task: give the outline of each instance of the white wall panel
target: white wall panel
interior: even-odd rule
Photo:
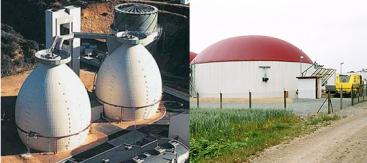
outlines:
[[[194,78],[193,79],[193,86],[196,92],[199,92],[200,97],[219,97],[219,93],[222,92],[224,98],[247,98],[250,89],[254,98],[275,97],[282,97],[284,89],[289,91],[290,96],[294,98],[297,87],[297,78],[300,74],[300,63],[292,62],[257,61],[239,61],[237,62],[220,62],[197,64],[193,67]],[[263,82],[261,77],[264,77],[264,70],[258,67],[260,66],[270,66],[270,68],[266,70],[267,77],[269,78],[268,82]],[[302,63],[302,69],[304,70],[312,65],[310,64]]]
[[[309,79],[298,79],[298,83],[297,81],[299,94],[298,96],[299,98],[303,98],[316,99],[316,78],[311,78]]]

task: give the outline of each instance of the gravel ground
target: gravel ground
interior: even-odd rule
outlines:
[[[364,102],[337,112],[338,115],[348,115],[348,117],[334,123],[330,126],[322,128],[313,133],[270,148],[261,153],[258,157],[254,157],[250,162],[273,163],[293,163],[297,162],[314,163],[332,163],[353,162],[364,163],[367,159],[367,102]]]

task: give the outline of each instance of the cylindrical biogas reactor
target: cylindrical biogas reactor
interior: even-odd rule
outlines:
[[[84,143],[88,134],[91,118],[91,106],[87,92],[83,84],[76,74],[66,65],[70,60],[70,56],[64,51],[59,51],[55,53],[48,50],[41,50],[35,54],[36,59],[39,64],[27,78],[23,84],[16,100],[15,113],[15,119],[18,133],[23,143],[30,148],[40,151],[58,152],[73,149]]]
[[[146,48],[142,46],[139,38],[126,32],[120,32],[116,34],[116,40],[121,44],[112,53],[108,55],[102,64],[97,74],[96,87],[96,95],[98,99],[103,105],[104,114],[108,118],[113,120],[134,121],[132,120],[149,119],[160,110],[158,110],[162,94],[162,81],[159,69],[157,64],[152,56]]]
[[[115,6],[114,11],[114,21],[111,29],[117,32],[122,31],[126,31],[137,32],[142,33],[148,35],[155,31],[158,27],[157,23],[158,19],[158,9],[155,7],[150,5],[139,3],[123,3],[125,4],[120,4]]]

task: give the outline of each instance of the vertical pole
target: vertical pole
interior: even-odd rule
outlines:
[[[252,94],[250,90],[249,92],[249,107],[251,110],[252,106]]]
[[[363,85],[359,85],[358,89],[358,104],[360,99],[359,98],[361,96],[361,92],[362,88],[361,90],[362,86]]]
[[[331,104],[330,95],[330,91],[328,91],[327,99],[328,101],[328,114],[332,113],[331,112]]]
[[[341,88],[340,97],[340,110],[344,109],[343,108],[343,87],[342,89],[343,85],[340,83]],[[340,71],[339,78],[339,82],[341,82],[340,78],[342,74],[342,66],[344,63],[345,62],[341,62],[340,65]]]
[[[302,59],[305,57],[301,56],[300,57],[300,76],[302,77],[303,76],[302,71]]]
[[[363,86],[362,94],[363,96],[363,102],[365,100],[365,96],[367,91],[365,86]],[[366,84],[366,86],[367,86],[367,85]]]
[[[354,95],[353,86],[352,84],[351,91],[351,103],[353,107],[354,104]]]
[[[362,98],[361,100],[363,103],[364,99],[364,85],[362,83],[361,88],[361,97],[362,95],[361,99]]]
[[[302,77],[303,76],[302,73],[302,62],[300,58],[300,76]]]
[[[220,109],[222,109],[222,93],[220,91]]]
[[[357,99],[358,103],[360,102],[360,84],[357,89],[357,94],[358,92],[357,97],[358,95]]]
[[[362,101],[364,101],[364,85],[362,83],[361,88]]]
[[[199,93],[197,91],[197,108],[199,108]]]
[[[340,92],[340,110],[344,109],[343,108],[343,87],[341,83]]]
[[[286,97],[286,91],[285,89],[283,95],[284,93],[284,108],[285,110],[287,106]]]
[[[365,90],[366,92],[364,85],[362,85],[362,99],[364,102],[365,98]]]

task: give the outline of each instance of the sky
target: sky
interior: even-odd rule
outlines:
[[[367,1],[361,0],[297,0],[191,0],[190,7],[190,50],[194,52],[199,53],[212,44],[223,39],[236,36],[249,35],[263,35],[275,37],[286,41],[296,46],[301,49],[314,61],[329,68],[334,68],[340,71],[340,62],[344,62],[343,67],[343,72],[348,71],[357,71],[367,67]]]

